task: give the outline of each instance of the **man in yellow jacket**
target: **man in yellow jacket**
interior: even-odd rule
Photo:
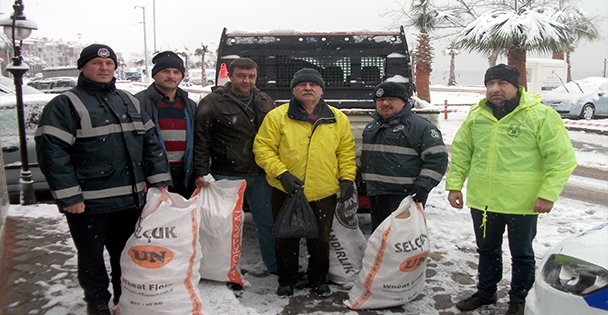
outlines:
[[[295,73],[291,83],[293,97],[290,101],[270,111],[265,118],[255,139],[253,149],[257,164],[265,170],[268,182],[272,187],[272,209],[275,220],[285,199],[299,189],[302,189],[316,217],[319,228],[318,238],[306,240],[309,255],[307,272],[309,285],[317,296],[324,297],[332,293],[326,282],[329,265],[329,235],[337,200],[346,200],[353,194],[356,170],[355,153],[355,144],[348,118],[339,110],[326,104],[322,97],[325,84],[320,73],[316,69],[304,68]],[[279,287],[277,291],[278,295],[284,297],[293,295],[294,286],[298,279],[299,238],[277,238],[276,243],[276,251]]]
[[[479,259],[477,292],[470,297],[457,303],[457,308],[463,311],[472,310],[484,305],[497,303],[497,285],[502,277],[502,256],[501,249],[503,236],[506,226],[512,260],[512,273],[509,308],[506,314],[523,314],[527,294],[534,282],[535,261],[532,243],[537,231],[537,214],[550,212],[572,172],[577,165],[571,142],[559,115],[551,108],[540,103],[540,97],[525,91],[524,87],[519,87],[519,72],[514,67],[500,64],[488,69],[485,75],[486,97],[473,107],[459,129],[452,144],[452,159],[446,182],[446,188],[449,192],[448,199],[453,208],[463,208],[464,201],[461,189],[468,176],[467,203],[471,210]]]

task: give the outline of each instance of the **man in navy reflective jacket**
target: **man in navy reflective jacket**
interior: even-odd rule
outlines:
[[[447,169],[448,155],[439,130],[431,123],[425,119],[411,112],[413,102],[410,98],[411,94],[404,85],[393,82],[385,82],[378,85],[374,92],[374,99],[376,103],[376,111],[373,115],[374,120],[367,125],[363,132],[363,142],[361,158],[361,171],[363,179],[366,183],[366,191],[371,203],[371,209],[372,229],[375,230],[399,205],[402,200],[409,195],[413,195],[414,200],[425,204],[430,190],[438,185]]]
[[[133,232],[145,200],[144,192],[146,185],[164,188],[171,183],[167,158],[155,131],[153,122],[141,108],[138,101],[131,94],[116,89],[113,75],[117,64],[116,54],[108,45],[93,44],[83,49],[77,63],[81,73],[75,88],[56,97],[45,106],[35,137],[39,164],[46,178],[59,210],[65,214],[78,254],[78,280],[84,291],[88,314],[111,314],[109,303],[111,296],[108,287],[110,281],[106,271],[103,252],[105,247],[110,254],[111,280],[114,294],[113,303],[117,305],[121,292],[120,256],[127,240]]]

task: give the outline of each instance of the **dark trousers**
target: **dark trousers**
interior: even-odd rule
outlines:
[[[512,272],[511,287],[509,291],[510,301],[517,303],[524,302],[527,295],[535,280],[535,258],[532,243],[537,231],[537,215],[516,215],[485,212],[487,216],[484,227],[483,222],[484,210],[471,209],[477,246],[479,255],[478,275],[479,279],[477,287],[480,295],[487,297],[492,296],[497,290],[497,284],[502,278],[502,244],[505,227],[507,228],[510,253],[511,253]]]
[[[170,171],[172,179],[172,186],[168,187],[168,191],[179,194],[188,200],[191,197],[196,187],[192,180],[187,183],[187,185],[184,184],[185,178],[185,173],[184,169],[183,164],[170,164]]]
[[[408,195],[378,195],[370,197],[371,211],[371,218],[372,232],[376,230],[376,229],[390,214],[396,210],[401,202]]]
[[[86,208],[84,214],[66,214],[68,226],[77,250],[78,264],[78,280],[85,294],[85,300],[88,305],[108,305],[111,295],[108,290],[109,280],[104,259],[104,246],[110,255],[111,279],[114,295],[113,302],[117,305],[121,292],[121,280],[120,255],[128,239],[134,231],[140,212],[137,208],[104,214],[86,214]]]
[[[329,268],[329,236],[336,206],[336,195],[331,196],[315,201],[309,203],[315,214],[319,228],[319,236],[315,239],[306,239],[308,254],[308,266],[307,273],[309,284],[314,287],[319,284],[325,283]],[[279,285],[295,285],[298,279],[300,238],[276,238],[276,251]],[[273,217],[275,221],[284,201],[289,196],[280,190],[272,188],[272,205]]]

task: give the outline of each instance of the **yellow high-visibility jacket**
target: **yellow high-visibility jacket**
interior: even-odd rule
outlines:
[[[577,165],[572,145],[567,132],[559,115],[555,110],[540,103],[540,97],[527,92],[521,86],[519,92],[521,96],[519,104],[515,109],[500,120],[495,118],[485,98],[472,108],[459,129],[452,144],[452,156],[446,182],[446,190],[461,190],[465,180],[468,176],[466,203],[471,208],[507,214],[537,214],[532,210],[537,197],[555,202],[558,198],[572,172]]]
[[[356,173],[355,150],[355,145],[349,121],[346,115],[339,110],[322,102],[317,106],[323,106],[321,117],[314,124],[305,120],[298,108],[298,104],[293,100],[270,111],[265,118],[255,139],[253,149],[255,155],[256,163],[265,170],[267,179],[271,186],[284,191],[283,187],[276,177],[287,171],[304,181],[304,193],[309,201],[322,199],[338,192],[340,179],[354,181]]]

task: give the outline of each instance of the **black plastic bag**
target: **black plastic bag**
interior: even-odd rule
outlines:
[[[274,223],[272,232],[274,237],[281,238],[318,238],[318,225],[314,213],[307,200],[302,190],[298,190],[287,198],[284,202],[280,210]]]

